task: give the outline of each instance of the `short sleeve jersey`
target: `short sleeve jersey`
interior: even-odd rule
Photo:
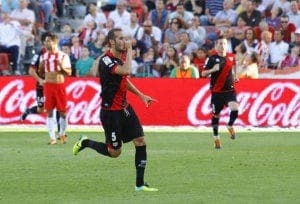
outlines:
[[[232,72],[232,68],[234,67],[235,63],[235,59],[234,54],[228,53],[227,52],[226,57],[224,57],[220,56],[216,54],[215,54],[211,56],[207,59],[205,64],[204,67],[205,71],[213,68],[215,64],[220,64],[220,70],[212,73],[211,72],[210,88],[212,92],[217,93],[228,92],[234,90],[234,78]]]
[[[120,59],[116,57],[108,50],[105,54],[100,57],[99,64],[99,68],[98,66],[99,72],[102,91],[101,92],[102,101],[101,105],[103,109],[110,110],[120,110],[126,107],[127,105],[126,93],[127,93],[127,76],[122,76],[115,73],[116,67],[124,64],[126,56],[124,53]]]

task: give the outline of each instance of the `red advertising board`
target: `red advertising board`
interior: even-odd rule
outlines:
[[[209,126],[211,121],[211,115],[209,81],[206,79],[166,79],[144,78],[133,78],[132,82],[143,92],[159,101],[146,108],[140,99],[132,94],[128,92],[128,101],[132,104],[144,125],[165,126]],[[244,79],[235,84],[238,93],[239,111],[239,117],[235,124],[245,126],[270,127],[268,126],[291,127],[296,127],[300,126],[300,80],[266,79],[251,80]],[[45,115],[31,115],[27,117],[26,121],[20,123],[20,115],[26,108],[35,104],[35,80],[31,77],[0,77],[0,124],[41,124],[45,123]],[[101,90],[99,83],[97,78],[68,78],[67,83],[68,105],[68,123],[76,125],[99,125],[99,115],[101,99],[99,95]],[[228,109],[223,109],[220,122],[225,125],[228,120],[229,114]]]

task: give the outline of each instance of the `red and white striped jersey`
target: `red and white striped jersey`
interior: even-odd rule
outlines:
[[[61,51],[59,51],[55,53],[47,52],[42,55],[40,60],[45,63],[44,64],[45,72],[50,72],[59,71],[62,69],[57,65],[59,65],[59,61],[63,68],[71,68],[71,64],[69,56]]]

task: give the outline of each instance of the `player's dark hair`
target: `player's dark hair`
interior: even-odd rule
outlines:
[[[58,37],[56,34],[51,32],[47,32],[47,36],[46,34],[45,38],[48,37],[53,41],[58,41],[59,38]]]
[[[110,45],[109,41],[111,40],[115,40],[116,38],[116,32],[120,32],[123,30],[119,28],[114,28],[110,30],[107,35],[104,42],[104,46],[105,45],[111,46]]]
[[[44,42],[46,38],[50,33],[51,32],[44,32],[41,36],[41,41]]]

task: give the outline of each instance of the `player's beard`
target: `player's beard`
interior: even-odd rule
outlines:
[[[119,52],[123,52],[126,51],[125,44],[126,43],[120,43],[116,44],[115,50]]]

